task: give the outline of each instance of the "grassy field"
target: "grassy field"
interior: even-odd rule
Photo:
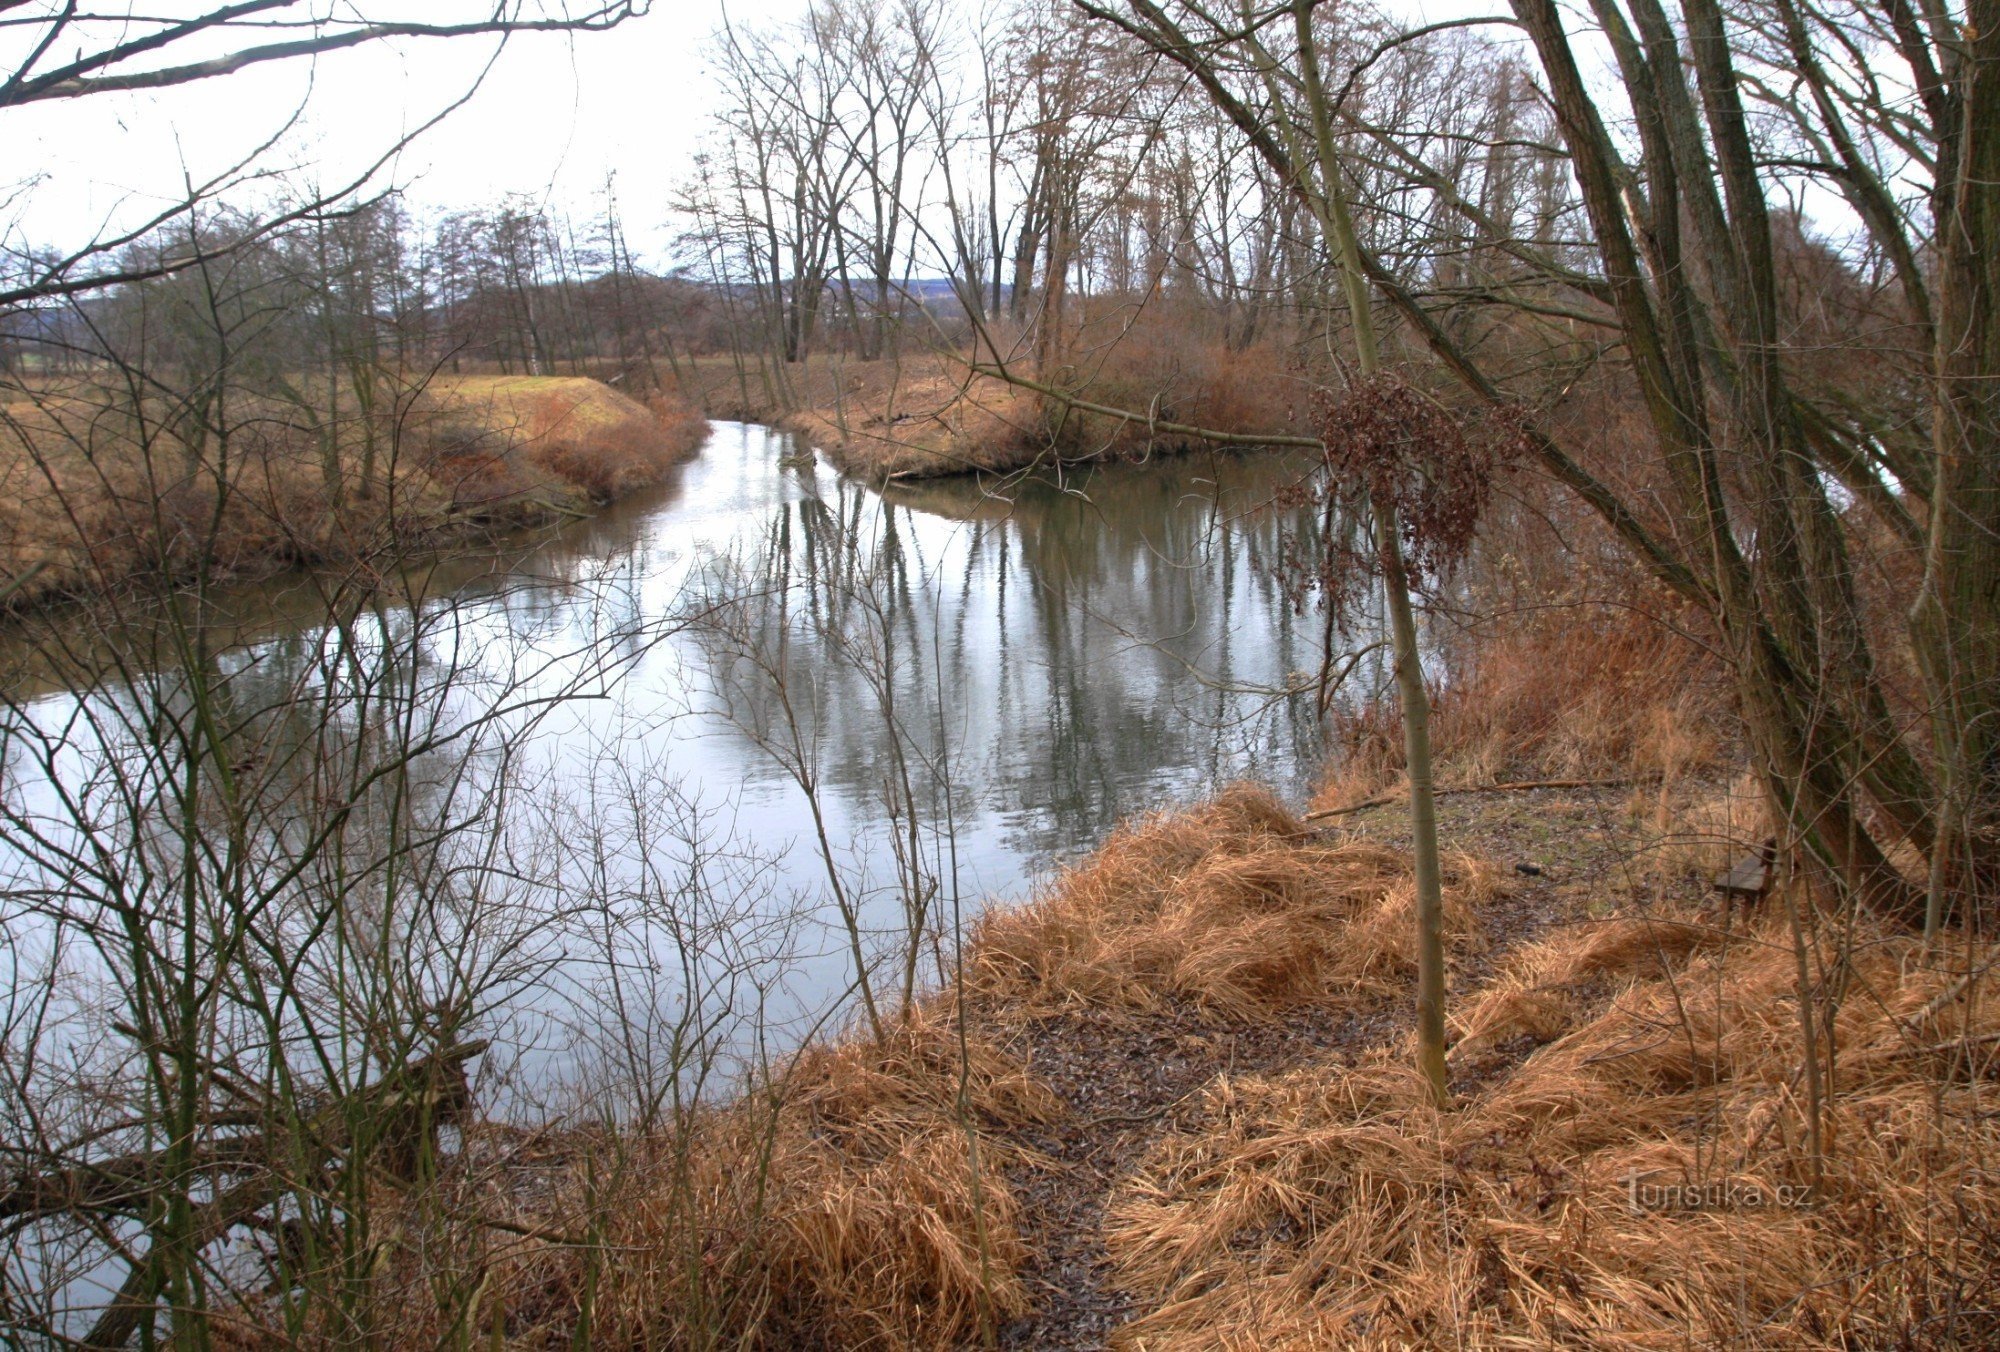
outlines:
[[[703,357],[681,365],[689,391],[713,416],[770,422],[800,433],[838,469],[871,482],[979,472],[1008,472],[1039,464],[1136,459],[1188,450],[1208,443],[1148,426],[1147,415],[1235,434],[1297,433],[1291,416],[1307,389],[1286,373],[1287,359],[1275,351],[1228,352],[1218,347],[1184,348],[1158,333],[1141,329],[1063,369],[1059,383],[1080,399],[1135,412],[1131,421],[1078,410],[1058,400],[970,370],[961,353],[916,349],[899,359],[862,362],[824,355],[781,367],[752,355]]]
[[[127,391],[87,376],[15,383],[0,410],[0,585],[27,576],[11,603],[104,592],[135,574],[186,575],[205,564],[223,576],[253,575],[292,566],[380,561],[390,552],[436,547],[465,536],[573,515],[656,482],[700,447],[707,423],[694,406],[668,395],[644,405],[594,380],[571,377],[450,376],[404,386],[383,377],[367,406],[351,386],[327,399],[324,383],[298,397],[230,390],[196,399],[132,398]]]

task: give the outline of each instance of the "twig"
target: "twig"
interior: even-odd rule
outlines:
[[[1995,962],[1990,961],[1980,967],[1969,971],[1959,978],[1930,1001],[1920,1010],[1903,1021],[1906,1027],[1915,1030],[1939,1013],[1968,989],[1976,979],[1995,966]]]
[[[1434,790],[1436,796],[1478,793],[1574,788],[1617,787],[1658,779],[1657,775],[1598,779],[1559,779],[1509,782],[1491,784],[1441,787]],[[1300,820],[1312,821],[1354,813],[1370,808],[1401,801],[1402,794],[1389,794],[1354,804],[1305,813]]]

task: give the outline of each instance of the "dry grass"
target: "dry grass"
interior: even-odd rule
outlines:
[[[1658,875],[1668,877],[1692,875],[1706,880],[1723,872],[1773,834],[1766,796],[1754,777],[1746,774],[1702,791],[1677,794],[1667,790],[1636,789],[1631,810],[1649,838],[1648,863]]]
[[[1838,1055],[1818,1182],[1806,1132],[1792,937],[1774,915],[1727,939],[1682,917],[1584,927],[1525,951],[1463,1008],[1461,1058],[1509,1037],[1543,1045],[1450,1113],[1436,1113],[1395,1045],[1352,1067],[1318,1066],[1274,1079],[1216,1083],[1200,1130],[1168,1136],[1114,1200],[1108,1235],[1122,1276],[1151,1306],[1120,1338],[1130,1348],[1382,1346],[1681,1348],[1722,1347],[1988,1346],[2000,1332],[1989,1280],[2000,1267],[2000,1184],[1990,1175],[2000,1137],[1990,1089],[2000,1011],[1962,996],[1930,1010],[1951,979],[1919,961],[1914,939],[1864,929],[1838,973],[1846,993],[1830,1023]],[[1662,1187],[1707,1186],[1715,1207],[1665,1206]]]
[[[912,1012],[880,1045],[857,1039],[809,1050],[779,1082],[723,1108],[699,1112],[658,1136],[590,1129],[531,1135],[491,1127],[475,1135],[445,1196],[411,1200],[401,1221],[376,1220],[384,1241],[370,1284],[379,1346],[446,1346],[463,1337],[492,1346],[626,1348],[956,1347],[1025,1306],[1013,1202],[999,1171],[1019,1154],[1003,1134],[1053,1117],[1059,1106],[1011,1059],[975,1037],[962,1061],[953,1011],[941,1001]],[[352,1330],[285,1331],[268,1307],[269,1327],[238,1329],[239,1347],[350,1346]]]
[[[700,446],[706,423],[690,404],[667,398],[650,409],[593,381],[573,378],[459,377],[386,395],[373,416],[347,415],[330,434],[295,403],[236,392],[194,432],[168,405],[134,404],[86,378],[17,394],[0,416],[0,582],[40,564],[43,570],[16,602],[100,592],[138,574],[184,575],[204,560],[224,576],[251,575],[302,564],[367,560],[382,551],[436,545],[454,536],[546,519],[653,484]],[[338,499],[324,461],[328,436],[336,445]]]
[[[1407,1033],[1273,1077],[1232,1077],[1220,1063],[1198,1106],[1166,1119],[1130,1171],[1110,1176],[1104,1234],[1119,1282],[1142,1303],[1115,1341],[1130,1349],[1439,1346],[1600,1348],[1990,1346],[2000,1327],[1983,1303],[2000,1258],[1999,1116],[1993,1103],[2000,1009],[1952,971],[2000,961],[2000,948],[1962,947],[1939,967],[1906,935],[1808,916],[1815,991],[1840,997],[1819,1027],[1835,1049],[1817,1163],[1807,1124],[1793,934],[1777,906],[1725,925],[1671,908],[1574,925],[1502,957],[1487,980],[1453,996],[1455,1108],[1440,1114],[1408,1066]],[[1409,986],[1408,870],[1401,856],[1367,844],[1324,844],[1265,792],[1240,786],[1197,808],[1133,823],[1031,905],[984,921],[967,961],[968,1040],[949,997],[925,1001],[879,1044],[856,1035],[808,1050],[780,1080],[662,1132],[477,1137],[455,1212],[485,1217],[482,1227],[394,1227],[373,1288],[397,1309],[393,1342],[643,1348],[959,1347],[1028,1307],[1029,1227],[1007,1178],[1050,1167],[1034,1145],[1064,1107],[1006,1045],[1025,1026],[1080,1011],[1115,1023],[1167,1004],[1229,1026],[1325,1007],[1365,1014],[1395,1006]],[[1475,954],[1495,880],[1484,866],[1459,862],[1447,910],[1456,955]],[[1681,1184],[1731,1192],[1708,1208],[1629,1205]],[[1777,1198],[1809,1187],[1810,1205],[1774,1205]]]
[[[1113,313],[1085,326],[1068,361],[1052,380],[1082,400],[1131,411],[1131,420],[1084,412],[993,377],[971,374],[962,353],[915,349],[898,360],[857,361],[822,355],[778,372],[752,358],[704,358],[694,363],[691,383],[707,408],[719,415],[770,421],[799,433],[842,471],[872,481],[1015,470],[1042,463],[1135,459],[1192,449],[1205,443],[1148,427],[1147,417],[1233,433],[1286,432],[1305,387],[1287,374],[1284,354],[1262,347],[1238,353],[1188,335],[1167,316]],[[1032,377],[1032,364],[1021,360],[1014,367]]]
[[[873,481],[1016,469],[1035,461],[1043,449],[1039,399],[999,380],[969,376],[961,362],[943,354],[919,351],[902,359],[865,362],[821,355],[781,373],[783,384],[752,365],[741,376],[734,358],[705,358],[693,363],[690,386],[714,415],[769,422],[799,434],[840,470]]]
[[[448,490],[460,510],[498,503],[531,503],[543,494],[577,495],[600,505],[661,481],[666,472],[695,453],[706,435],[706,419],[689,403],[668,395],[644,405],[592,379],[577,377],[451,376],[434,379],[413,401],[413,424],[419,429],[417,458],[429,482]]]
[[[1656,613],[1666,602],[1649,587],[1623,604],[1557,604],[1452,636],[1451,682],[1433,693],[1432,737],[1440,784],[1475,784],[1554,777],[1614,777],[1654,786],[1657,794],[1685,781],[1712,778],[1735,763],[1735,723],[1722,672],[1713,657],[1665,621],[1685,616]],[[1335,708],[1332,723],[1333,759],[1312,806],[1331,809],[1374,797],[1400,784],[1405,763],[1400,718],[1393,699]]]
[[[1022,1127],[1053,1116],[1058,1106],[1018,1065],[983,1041],[970,1042],[964,1064],[965,1113],[959,1111],[960,1056],[951,1010],[942,1004],[916,1011],[894,1029],[884,1047],[858,1039],[808,1053],[776,1089],[776,1099],[752,1098],[701,1123],[672,1163],[619,1198],[605,1241],[637,1259],[617,1262],[601,1278],[592,1346],[797,1345],[932,1347],[963,1343],[986,1321],[1004,1319],[1026,1303],[1016,1272],[1021,1254],[1012,1201],[998,1173],[1011,1154],[995,1128]],[[576,1289],[575,1256],[551,1252],[544,1280],[557,1292]],[[547,1314],[566,1324],[560,1303]]]
[[[1301,1003],[1379,995],[1405,988],[1415,972],[1412,880],[1406,857],[1376,846],[1320,843],[1266,791],[1239,785],[1199,809],[1155,816],[1124,827],[1043,897],[1023,908],[995,913],[982,923],[966,969],[970,989],[1039,1014],[1065,1009],[1140,1010],[1183,1001],[1217,1014],[1245,1017]],[[1477,906],[1498,890],[1495,872],[1463,856],[1449,862],[1445,916],[1448,942],[1460,949],[1478,943]]]

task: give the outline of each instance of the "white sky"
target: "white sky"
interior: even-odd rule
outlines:
[[[0,235],[8,243],[73,245],[181,196],[182,182],[216,173],[269,137],[304,100],[307,120],[261,162],[303,187],[350,179],[404,129],[420,123],[466,90],[495,49],[490,38],[369,45],[306,63],[278,63],[178,89],[34,105],[0,114]],[[593,213],[607,173],[616,170],[621,209],[635,249],[660,262],[669,239],[667,203],[706,126],[711,83],[704,66],[710,37],[723,22],[725,0],[655,0],[653,13],[604,34],[519,36],[510,42],[473,100],[408,150],[389,175],[421,211],[489,205],[507,193],[530,193],[580,215]],[[807,0],[726,0],[728,18],[739,25],[758,25],[797,15]],[[1412,15],[1431,18],[1504,10],[1503,0],[1407,0]]]
[[[493,39],[450,39],[363,47],[306,62],[277,63],[179,89],[32,105],[0,114],[0,226],[13,242],[78,243],[103,227],[179,198],[186,175],[201,180],[253,149],[305,101],[307,120],[262,162],[303,186],[352,178],[407,128],[419,124],[466,90],[497,47]],[[723,21],[723,0],[657,0],[652,13],[604,34],[519,36],[511,40],[472,101],[418,141],[394,167],[391,178],[425,208],[480,207],[511,191],[550,196],[564,208],[588,212],[609,171],[616,169],[621,206],[636,249],[661,243],[648,229],[664,212],[674,180],[687,166],[707,118],[706,39]],[[727,0],[732,22],[757,23],[799,12],[805,0]]]

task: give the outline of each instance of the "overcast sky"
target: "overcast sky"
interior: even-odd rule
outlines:
[[[472,86],[497,45],[486,38],[366,46],[308,63],[275,64],[175,90],[34,105],[0,117],[0,226],[10,242],[75,244],[104,227],[180,197],[185,178],[203,179],[251,151],[303,103],[304,121],[264,163],[304,187],[349,179],[405,129],[423,122]],[[705,67],[711,36],[723,22],[725,0],[656,0],[652,14],[600,35],[521,35],[508,43],[472,100],[403,155],[390,175],[423,209],[480,206],[514,192],[548,196],[562,209],[590,213],[608,172],[616,171],[621,206],[635,247],[659,259],[667,241],[667,203],[706,126],[711,83]],[[807,0],[726,0],[729,21],[753,26],[800,13]],[[1432,18],[1505,8],[1499,0],[1412,0],[1408,8]]]
[[[13,240],[74,243],[103,226],[178,197],[187,175],[200,181],[254,149],[303,104],[306,119],[264,163],[301,184],[341,182],[471,87],[499,44],[490,38],[367,46],[305,63],[275,64],[175,90],[34,105],[6,113],[0,139],[0,203],[0,225],[12,224]],[[723,21],[723,0],[659,0],[651,14],[604,34],[518,36],[508,42],[472,100],[416,143],[393,167],[393,180],[429,208],[483,205],[509,192],[548,194],[565,207],[587,210],[609,171],[616,169],[621,202],[638,246],[647,225],[663,217],[673,182],[685,169],[706,120],[708,38]],[[805,0],[727,0],[730,20],[753,24],[801,11]]]

